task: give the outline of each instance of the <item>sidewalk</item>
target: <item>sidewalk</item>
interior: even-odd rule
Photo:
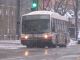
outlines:
[[[7,43],[12,44],[21,44],[21,41],[19,40],[0,40],[0,44],[2,43],[6,43],[5,44]]]
[[[25,46],[23,46],[20,41],[21,40],[0,40],[0,49],[18,49],[23,47],[27,47]]]

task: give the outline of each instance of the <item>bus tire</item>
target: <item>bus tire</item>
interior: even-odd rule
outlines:
[[[48,48],[56,48],[56,45],[55,44],[52,44],[48,45]]]
[[[65,47],[67,46],[63,44],[60,44],[59,46],[60,48]]]

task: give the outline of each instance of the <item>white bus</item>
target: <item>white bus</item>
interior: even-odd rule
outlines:
[[[69,21],[67,20],[69,19],[64,16],[62,16],[57,13],[49,11],[34,11],[32,12],[31,12],[27,14],[22,15],[21,24],[21,29],[20,30],[21,34],[20,39],[22,44],[27,46],[28,47],[46,47],[44,46],[52,47],[61,46],[59,47],[66,46],[69,41],[68,28],[68,23]]]

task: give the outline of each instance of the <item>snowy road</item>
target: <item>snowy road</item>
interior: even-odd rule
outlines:
[[[11,50],[3,50],[1,51],[0,49],[0,60],[80,60],[80,45],[75,45],[77,46],[73,46],[68,48],[54,48],[50,49],[40,48],[33,48],[31,49],[23,48]],[[2,56],[2,57],[1,58],[1,56]]]
[[[51,48],[29,48],[31,49],[24,47],[26,46],[21,45],[20,41],[14,41],[16,42],[8,41],[3,42],[5,41],[1,41],[0,44],[0,60],[80,60],[80,45],[76,44],[76,42],[71,41],[68,46],[67,48],[58,48],[60,47],[54,48],[49,49]]]

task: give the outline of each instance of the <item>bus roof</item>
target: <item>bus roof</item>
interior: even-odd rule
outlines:
[[[68,21],[68,18],[66,16],[62,16],[59,14],[53,11],[54,12],[50,11],[35,11],[31,12],[27,14],[22,15],[22,16],[31,15],[37,15],[41,14],[39,15],[43,14],[47,14],[51,15],[52,18],[63,20]]]

